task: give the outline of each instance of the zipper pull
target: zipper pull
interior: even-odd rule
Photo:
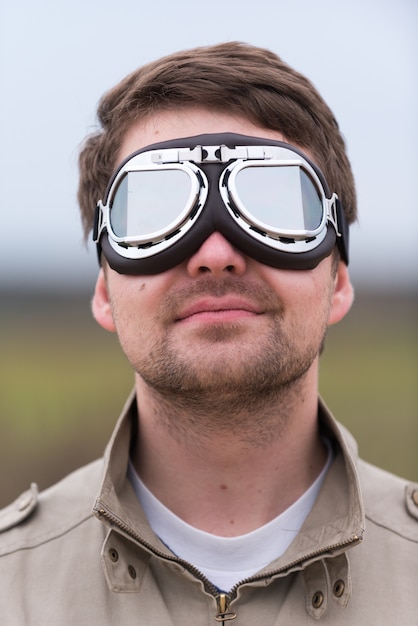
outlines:
[[[237,616],[235,613],[229,610],[228,602],[228,598],[227,594],[222,593],[217,597],[218,613],[215,617],[215,621],[220,622],[224,626],[226,621],[234,620]]]

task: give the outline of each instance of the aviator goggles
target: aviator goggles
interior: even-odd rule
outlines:
[[[283,269],[312,269],[338,245],[342,259],[348,264],[348,227],[340,201],[335,193],[331,194],[320,170],[297,148],[282,142],[227,133],[172,140],[143,148],[126,158],[113,175],[104,197],[97,206],[93,238],[97,245],[99,256],[103,253],[112,268],[121,274],[155,274],[171,268],[193,255],[213,232],[220,232],[229,242],[243,253],[264,264]]]

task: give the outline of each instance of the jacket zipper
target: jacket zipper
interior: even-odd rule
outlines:
[[[224,626],[225,622],[233,620],[237,617],[236,613],[230,610],[230,602],[235,598],[238,588],[242,585],[274,576],[300,564],[304,561],[318,557],[323,554],[328,554],[333,551],[359,543],[362,539],[362,535],[353,535],[353,537],[345,541],[331,546],[324,550],[318,550],[309,554],[302,559],[295,560],[286,566],[273,571],[268,574],[261,574],[252,576],[241,581],[232,588],[229,593],[220,592],[200,571],[187,561],[177,557],[168,555],[155,548],[141,537],[120,519],[101,505],[95,505],[93,509],[99,516],[105,518],[144,547],[157,556],[163,559],[180,564],[204,583],[205,587],[216,599],[218,612],[214,620]]]
[[[222,624],[222,626],[225,626],[225,622],[235,619],[237,617],[236,613],[230,611],[229,606],[229,598],[228,594],[220,593],[217,597],[218,614],[215,617],[215,621]]]
[[[105,518],[137,542],[146,548],[155,555],[168,561],[180,564],[187,569],[203,582],[208,591],[216,598],[218,595],[218,589],[205,577],[203,573],[188,562],[177,557],[168,555],[160,551],[146,541],[141,537],[120,519],[101,505],[97,506],[95,505],[93,509],[99,516]]]

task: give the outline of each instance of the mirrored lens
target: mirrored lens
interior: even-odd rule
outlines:
[[[243,206],[257,221],[275,231],[285,230],[295,232],[308,230],[312,231],[320,226],[323,212],[322,199],[315,185],[307,173],[298,166],[283,166],[266,165],[262,166],[249,166],[240,170],[236,177],[236,186],[239,199]]]
[[[183,171],[175,169],[170,170],[163,169],[148,171],[136,171],[127,173],[120,183],[116,191],[111,205],[110,218],[111,227],[116,237],[146,237],[163,230],[169,230],[169,226],[177,222],[179,217],[186,208],[190,200],[191,184],[189,176]]]

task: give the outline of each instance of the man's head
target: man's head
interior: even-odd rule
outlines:
[[[231,427],[231,412],[235,410],[240,430],[243,426],[241,410],[248,411],[248,427],[251,432],[254,410],[269,397],[276,408],[277,393],[291,393],[293,402],[316,392],[317,362],[327,327],[339,321],[349,309],[353,298],[346,264],[330,252],[311,268],[302,266],[299,271],[260,258],[257,250],[241,245],[241,237],[221,223],[221,228],[209,230],[188,255],[175,256],[164,270],[126,272],[113,267],[107,256],[97,281],[91,309],[98,323],[107,330],[117,332],[121,346],[137,374],[140,396],[145,389],[172,404],[166,414],[172,415],[174,402],[181,411],[191,402],[195,419],[199,413],[207,429],[209,405],[223,423],[226,413],[225,427]],[[246,146],[269,159],[270,147],[291,149],[290,165],[282,162],[283,153],[273,156],[285,173],[284,190],[293,203],[282,202],[282,216],[295,205],[301,231],[306,224],[305,197],[318,196],[331,211],[333,192],[342,199],[349,222],[355,218],[355,196],[350,167],[344,149],[344,143],[332,114],[309,82],[270,52],[238,44],[227,44],[173,55],[138,70],[104,97],[98,111],[103,130],[88,139],[80,156],[81,176],[79,197],[87,233],[92,226],[95,203],[104,200],[99,213],[109,227],[113,213],[117,221],[110,226],[122,236],[122,242],[136,254],[140,246],[125,236],[139,225],[137,209],[130,212],[130,195],[142,187],[120,177],[122,211],[118,211],[117,189],[109,207],[106,189],[115,170],[123,173],[137,152],[142,166],[133,170],[134,176],[144,173],[142,157],[160,182],[160,149],[150,155],[149,146],[159,144],[168,168],[175,164],[186,170],[195,181],[200,179],[188,170],[201,167],[209,182],[200,214],[189,212],[190,231],[201,232],[197,223],[218,211],[209,207],[213,193],[223,219],[232,222],[242,214],[226,216],[229,208],[220,204],[222,189],[233,190],[228,180],[222,179],[225,168],[249,165],[244,161],[219,157],[224,132],[231,136],[243,136],[245,143],[234,143],[239,149]],[[300,182],[310,168],[320,168],[328,184],[318,181],[308,189]],[[246,207],[256,213],[262,188],[259,184]],[[204,136],[201,143],[209,148],[195,152],[190,137]],[[162,226],[167,226],[165,201],[161,201],[156,215],[164,215]],[[173,186],[160,183],[170,204]],[[174,156],[171,161],[166,142],[174,142]],[[168,246],[177,233],[166,229]],[[189,138],[186,146],[176,146],[180,138]],[[154,217],[146,203],[145,218]],[[268,438],[270,430],[268,419],[263,427]],[[103,244],[111,238],[103,229]],[[294,228],[294,211],[288,211]],[[229,170],[230,179],[237,172]]]
[[[338,195],[349,224],[356,219],[356,203],[354,183],[343,140],[332,112],[309,81],[270,51],[238,43],[228,43],[176,53],[151,63],[135,71],[104,96],[99,105],[98,114],[101,130],[87,139],[80,155],[80,175],[79,198],[85,235],[92,229],[96,204],[103,197],[110,178],[117,164],[120,148],[127,131],[135,123],[163,111],[175,111],[183,108],[198,107],[231,114],[246,119],[261,128],[280,132],[287,142],[307,150],[324,174],[330,189]]]
[[[350,307],[352,295],[347,266],[341,260],[337,265],[331,256],[325,257],[313,270],[299,271],[277,268],[259,261],[232,243],[221,231],[211,233],[193,253],[164,271],[139,274],[119,273],[106,263],[99,274],[93,301],[93,312],[96,319],[105,329],[117,332],[123,350],[142,381],[166,398],[178,396],[180,402],[193,399],[195,411],[199,400],[207,413],[208,398],[213,396],[236,406],[249,405],[258,398],[264,403],[266,396],[295,385],[308,374],[311,381],[315,379],[314,366],[322,345],[327,326],[338,322]],[[247,140],[261,136],[264,142],[284,142],[281,132],[263,129],[242,117],[194,107],[156,113],[131,125],[126,133],[116,158],[122,163],[133,153],[156,143],[205,134],[230,132],[246,136]]]

